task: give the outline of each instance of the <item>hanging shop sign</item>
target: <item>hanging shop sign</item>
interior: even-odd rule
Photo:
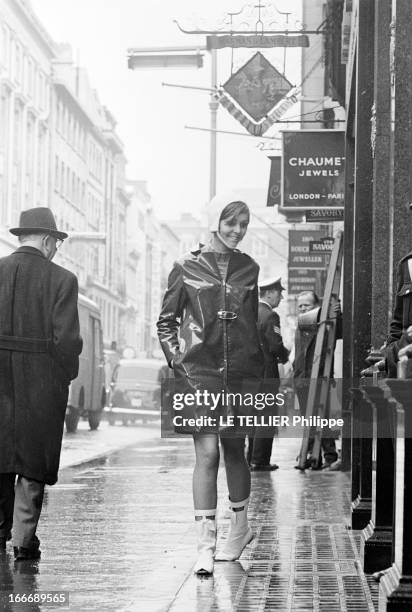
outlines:
[[[261,136],[277,121],[285,114],[287,110],[293,106],[298,100],[298,90],[294,89],[283,99],[276,106],[261,123],[256,123],[253,121],[237,106],[234,103],[223,91],[219,92],[218,99],[219,103],[240,123],[244,126],[247,131],[254,136]]]
[[[343,209],[344,203],[344,171],[345,165],[344,142],[344,132],[335,130],[303,130],[299,131],[283,131],[282,196],[281,209],[290,210],[298,210],[332,208]]]
[[[233,48],[269,48],[280,47],[284,48],[291,47],[309,47],[309,37],[306,35],[261,35],[215,35],[206,37],[208,50],[217,49],[221,49],[226,47]]]
[[[271,164],[269,182],[268,192],[267,197],[267,206],[271,206],[280,205],[281,199],[281,160],[280,156],[271,156],[270,158]]]
[[[292,84],[259,52],[258,52],[235,73],[229,78],[223,86],[224,91],[256,122],[258,122],[265,118],[277,103],[281,101],[292,88]]]
[[[328,209],[330,208],[323,209],[315,208],[306,211],[306,222],[319,223],[325,223],[339,221],[344,221],[344,209]]]

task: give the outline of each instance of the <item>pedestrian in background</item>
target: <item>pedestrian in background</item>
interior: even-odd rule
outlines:
[[[258,328],[265,360],[263,391],[267,393],[277,394],[280,386],[278,363],[286,364],[290,353],[283,343],[280,327],[280,318],[274,309],[278,307],[283,298],[282,291],[284,291],[280,277],[263,279],[259,284],[260,294],[258,316]],[[273,471],[279,467],[275,464],[270,464],[274,434],[263,437],[263,433],[268,434],[267,427],[262,432],[258,430],[254,437],[249,436],[247,457],[252,471]],[[271,414],[275,414],[271,408]]]
[[[177,261],[170,274],[157,327],[160,341],[169,365],[174,371],[176,391],[194,394],[197,390],[242,392],[245,379],[252,379],[259,385],[263,371],[263,356],[257,328],[258,306],[258,265],[252,258],[236,248],[247,232],[250,214],[246,203],[229,198],[215,198],[209,205],[209,227],[211,234],[209,244],[200,246]],[[231,507],[231,523],[226,545],[216,560],[231,561],[238,559],[253,536],[248,524],[247,515],[250,491],[250,473],[245,456],[245,433],[221,429],[218,417],[237,411],[235,407],[222,403],[212,414],[207,407],[197,405],[189,409],[193,417],[205,415],[217,417],[217,426],[187,427],[184,432],[193,434],[196,458],[193,476],[193,495],[199,554],[194,570],[198,574],[212,574],[216,543],[217,478],[219,463],[219,436],[222,445]]]
[[[9,230],[19,238],[21,246],[12,254],[0,260],[0,548],[5,549],[7,540],[13,535],[14,554],[17,561],[40,558],[39,542],[36,531],[42,508],[45,484],[53,485],[57,479],[69,384],[77,375],[82,342],[80,335],[77,305],[78,287],[76,275],[51,262],[59,245],[68,235],[57,229],[53,214],[49,208],[39,207],[21,212],[19,227]]]
[[[295,388],[298,395],[301,414],[305,416],[306,412],[312,368],[313,364],[320,312],[320,301],[315,291],[304,291],[297,296],[297,308],[300,316],[313,311],[314,315],[311,325],[300,326],[301,322],[298,315],[298,324],[295,337],[295,349],[294,372]],[[313,430],[309,438],[308,453],[304,468],[319,468],[336,470],[340,468],[336,446],[334,433],[328,428],[322,428],[321,447],[323,451],[324,461],[323,465],[317,465],[317,458],[311,457],[314,443]],[[342,330],[342,317],[339,300],[336,302],[335,311],[337,319],[336,326],[336,338],[341,338]],[[320,373],[323,369],[324,355],[321,356]],[[333,365],[331,374],[333,377]]]
[[[412,324],[412,252],[410,252],[399,261],[397,273],[397,286],[393,311],[388,338],[384,349],[389,377],[394,378],[397,376],[397,370],[398,354],[400,350],[408,345],[412,342],[412,330],[408,329]]]

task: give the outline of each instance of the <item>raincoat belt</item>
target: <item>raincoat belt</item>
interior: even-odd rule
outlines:
[[[51,340],[45,339],[23,337],[4,335],[0,335],[0,350],[7,350],[23,352],[40,353],[47,353],[51,345]]]

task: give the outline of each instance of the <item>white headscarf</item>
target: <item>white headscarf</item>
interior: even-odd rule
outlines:
[[[210,232],[218,232],[220,219],[222,212],[227,205],[233,202],[241,201],[248,205],[240,190],[233,190],[228,192],[214,196],[210,202],[207,209],[208,223],[208,228]]]

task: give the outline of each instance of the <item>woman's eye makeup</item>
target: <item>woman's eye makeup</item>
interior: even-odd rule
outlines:
[[[228,226],[232,227],[236,225],[237,224],[236,220],[225,220],[225,224]],[[241,222],[240,225],[241,228],[247,228],[248,224],[248,222]]]

